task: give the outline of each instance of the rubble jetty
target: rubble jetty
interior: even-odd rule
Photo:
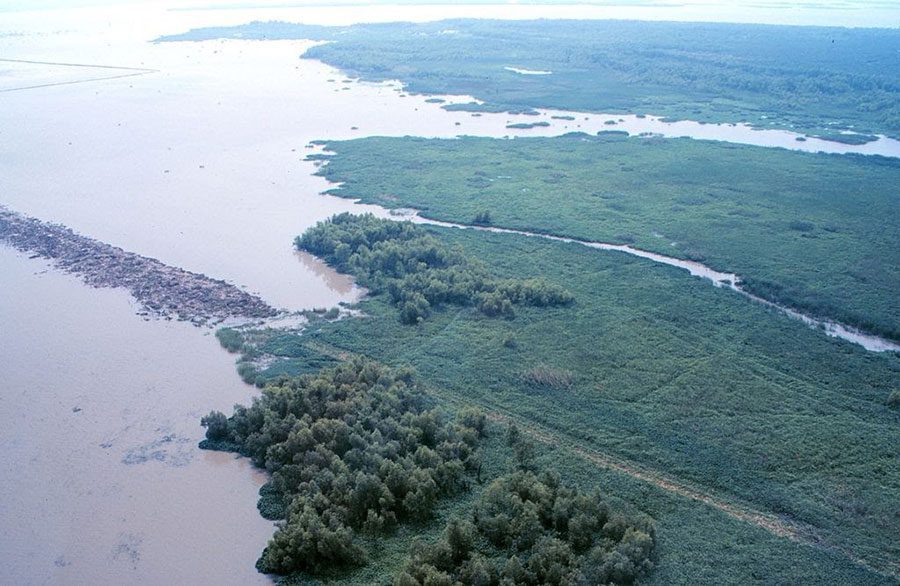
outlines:
[[[18,250],[51,260],[58,269],[80,276],[86,284],[95,287],[124,287],[146,308],[148,313],[165,318],[175,318],[199,324],[222,321],[227,318],[264,318],[280,313],[258,297],[248,293],[229,283],[167,265],[155,259],[142,256],[78,234],[65,226],[47,223],[22,215],[0,206],[0,239]]]

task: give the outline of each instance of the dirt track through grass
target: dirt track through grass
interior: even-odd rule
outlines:
[[[746,504],[716,496],[701,488],[659,472],[593,449],[586,448],[571,440],[567,440],[541,426],[496,411],[487,411],[487,417],[497,423],[507,424],[512,422],[535,439],[550,446],[565,449],[602,468],[614,470],[655,486],[663,490],[706,504],[740,521],[750,523],[768,531],[773,534],[799,543],[832,551],[847,557],[856,564],[878,573],[889,576],[900,576],[900,564],[888,558],[865,559],[843,547],[830,543],[812,526],[758,510]],[[451,399],[442,393],[443,398],[458,403],[464,402]]]
[[[890,577],[900,577],[900,562],[887,557],[870,555],[863,556],[843,546],[833,543],[815,527],[769,512],[762,511],[733,498],[715,494],[707,489],[625,459],[584,446],[578,441],[514,414],[502,407],[480,398],[476,405],[484,410],[490,420],[499,424],[513,423],[537,441],[557,448],[566,450],[601,468],[616,471],[671,493],[708,505],[737,520],[757,526],[774,535],[802,544],[834,552],[871,571]],[[443,390],[429,386],[429,392],[455,407],[472,406],[474,402]],[[319,342],[309,345],[320,352],[341,360],[351,359],[354,353]]]

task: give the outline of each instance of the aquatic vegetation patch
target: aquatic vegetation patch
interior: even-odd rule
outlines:
[[[511,123],[506,125],[506,129],[531,129],[541,127],[549,127],[550,123],[543,121],[539,121],[532,123]]]

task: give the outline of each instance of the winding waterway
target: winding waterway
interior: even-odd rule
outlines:
[[[468,229],[546,239],[551,241],[576,244],[594,249],[620,252],[686,270],[692,275],[709,280],[716,287],[726,287],[760,303],[778,310],[813,327],[820,328],[828,335],[858,344],[870,351],[879,352],[889,351],[900,352],[900,344],[891,341],[830,320],[818,319],[782,305],[770,301],[746,291],[741,285],[741,277],[732,273],[717,271],[699,262],[675,258],[639,249],[626,245],[589,241],[512,229],[493,227],[467,225],[428,219],[411,210],[406,217],[418,223],[460,229]]]
[[[276,19],[326,24],[480,16],[505,19],[514,15],[506,6],[353,7],[172,11],[158,4],[36,12],[3,12],[0,27],[0,129],[0,204],[45,221],[62,223],[85,235],[171,265],[241,285],[278,308],[305,309],[356,300],[363,291],[316,259],[293,252],[292,238],[314,223],[342,211],[389,212],[320,193],[331,187],[304,158],[308,142],[376,135],[450,138],[464,134],[498,137],[533,136],[618,129],[801,149],[900,155],[897,145],[886,140],[859,146],[797,141],[794,134],[742,126],[666,123],[657,119],[544,111],[536,117],[449,112],[419,96],[407,95],[397,83],[361,84],[322,63],[297,58],[313,43],[229,41],[152,44],[148,40],[194,27]],[[3,444],[0,563],[9,584],[121,584],[266,583],[252,565],[273,529],[255,510],[256,491],[265,478],[242,460],[197,450],[202,413],[249,401],[257,391],[236,378],[232,357],[222,351],[208,330],[138,316],[134,300],[123,290],[86,288],[76,277],[52,271],[47,263],[0,246],[0,362],[4,363]],[[691,20],[719,13],[720,8],[650,11],[640,8],[522,6],[515,17],[639,17]],[[507,130],[509,122],[546,119],[551,126],[524,130]],[[772,19],[769,9],[731,20]],[[470,101],[466,96],[447,96],[448,101]]]

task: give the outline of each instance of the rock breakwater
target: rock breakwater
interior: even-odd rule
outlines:
[[[258,297],[244,291],[232,284],[165,264],[155,259],[142,256],[76,233],[65,226],[43,222],[0,206],[0,240],[20,251],[51,260],[57,268],[79,276],[91,287],[124,287],[153,315],[166,318],[175,318],[199,324],[220,321],[229,318],[262,318],[274,316],[279,312]]]

